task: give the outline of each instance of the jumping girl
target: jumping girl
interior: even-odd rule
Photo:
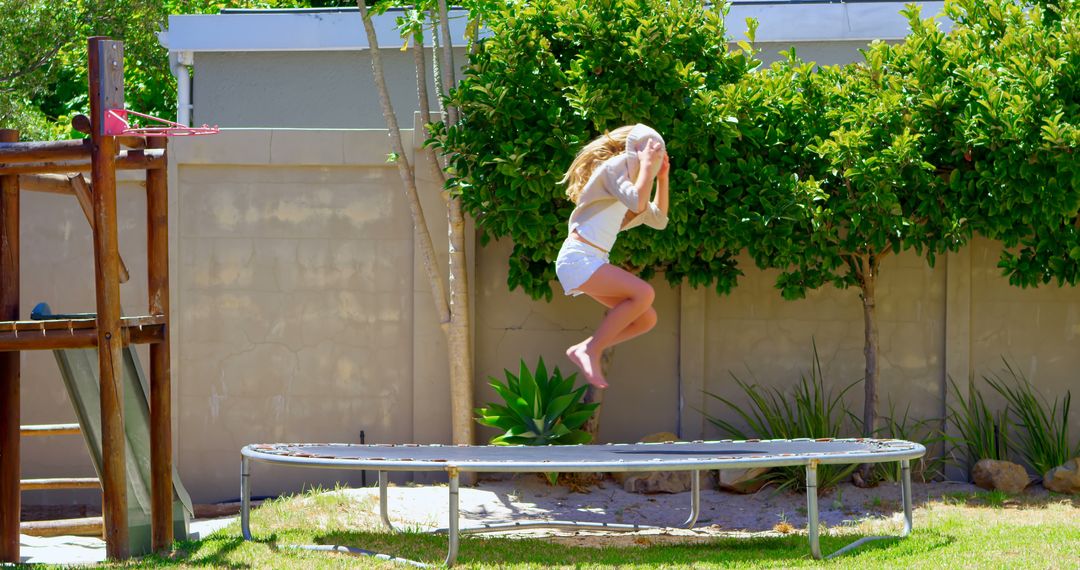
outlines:
[[[603,350],[647,332],[655,326],[658,317],[652,306],[654,291],[650,285],[638,277],[608,262],[608,257],[619,231],[644,224],[659,230],[665,229],[668,220],[669,162],[663,138],[652,128],[639,124],[618,128],[588,143],[577,155],[561,182],[567,184],[567,195],[577,205],[569,219],[569,231],[556,260],[556,274],[566,294],[576,296],[584,293],[610,309],[592,336],[567,349],[567,357],[581,369],[587,382],[598,388],[608,387],[600,368],[600,356]],[[655,197],[650,201],[656,181]]]

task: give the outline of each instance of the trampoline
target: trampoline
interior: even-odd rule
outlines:
[[[818,528],[817,471],[818,465],[899,462],[902,469],[901,488],[905,527],[899,537],[910,535],[912,524],[910,461],[926,454],[924,445],[895,439],[850,439],[732,440],[710,441],[560,446],[465,446],[402,444],[395,445],[317,444],[253,444],[242,448],[241,499],[241,522],[244,539],[250,541],[251,462],[258,462],[314,468],[371,470],[379,472],[380,516],[387,529],[397,531],[388,517],[388,473],[392,471],[446,472],[449,478],[449,527],[431,531],[449,535],[448,553],[445,562],[449,566],[456,561],[460,534],[539,528],[617,531],[631,531],[658,528],[646,525],[564,521],[528,521],[460,527],[458,506],[459,478],[461,472],[594,472],[691,471],[690,511],[683,527],[693,529],[700,512],[700,471],[760,467],[802,466],[806,468],[808,533],[811,555],[822,559]],[[371,551],[341,546],[318,546],[313,549],[373,555]],[[828,555],[835,556],[871,541],[890,537],[864,537]]]

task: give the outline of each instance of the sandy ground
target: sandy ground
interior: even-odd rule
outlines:
[[[574,492],[562,487],[552,487],[535,475],[521,475],[511,479],[482,481],[476,488],[460,488],[461,528],[476,527],[483,523],[541,520],[581,521],[648,525],[665,527],[611,536],[611,540],[595,541],[596,532],[575,530],[537,530],[505,532],[502,537],[549,536],[561,542],[576,544],[609,545],[628,542],[691,541],[696,537],[769,535],[806,529],[806,495],[767,488],[751,495],[738,495],[702,487],[700,516],[693,530],[681,529],[690,512],[691,493],[644,495],[626,492],[610,479],[584,493]],[[900,485],[887,483],[872,489],[861,489],[849,484],[842,485],[819,499],[820,520],[824,527],[836,532],[870,523],[886,532],[899,531],[902,522]],[[396,526],[421,530],[446,527],[448,523],[448,490],[446,485],[389,487],[389,516]],[[913,499],[916,506],[950,493],[978,492],[978,488],[969,483],[913,484]],[[365,488],[340,491],[372,509],[377,509],[378,488]]]

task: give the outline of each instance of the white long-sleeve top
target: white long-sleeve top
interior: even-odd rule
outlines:
[[[630,156],[626,153],[621,153],[601,163],[593,173],[583,189],[576,206],[569,219],[569,233],[576,231],[587,240],[600,247],[610,251],[620,229],[628,229],[644,224],[658,230],[665,229],[669,218],[653,202],[648,202],[646,208],[635,215],[623,228],[621,225],[627,211],[639,206],[639,196],[632,177]]]

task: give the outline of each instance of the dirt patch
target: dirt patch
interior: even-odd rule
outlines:
[[[601,522],[663,527],[624,533],[577,530],[528,529],[490,535],[506,537],[545,537],[557,543],[602,547],[624,547],[705,541],[720,537],[776,536],[789,533],[804,534],[807,524],[806,495],[767,488],[751,495],[738,495],[706,488],[701,491],[701,513],[693,529],[682,529],[690,511],[690,493],[647,495],[629,493],[609,479],[582,492],[551,486],[532,474],[499,479],[482,479],[477,486],[460,489],[461,528],[488,523],[498,523],[545,520]],[[884,483],[868,490],[844,483],[818,499],[821,528],[834,534],[876,532],[898,532],[902,524],[902,505],[899,483]],[[913,502],[917,518],[934,515],[934,505],[948,508],[961,507],[991,515],[988,511],[1003,508],[1026,510],[1034,525],[1044,516],[1061,516],[1060,512],[1040,514],[1048,504],[1061,503],[1059,508],[1080,514],[1080,504],[1067,498],[1050,495],[1038,487],[1004,500],[988,496],[980,489],[968,483],[942,482],[913,485]],[[389,488],[389,516],[397,527],[426,530],[448,527],[448,495],[446,485],[406,486]],[[339,491],[366,503],[365,509],[377,509],[378,488]]]

